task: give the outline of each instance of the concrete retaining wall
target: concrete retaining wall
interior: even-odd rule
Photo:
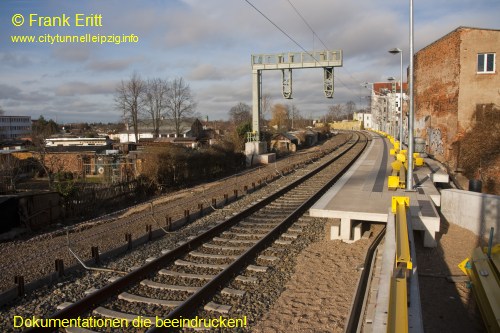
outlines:
[[[473,232],[477,235],[484,237],[487,241],[491,227],[495,228],[494,237],[494,243],[500,243],[500,196],[492,195],[460,190],[449,189],[441,191],[441,214],[450,222],[456,224]]]

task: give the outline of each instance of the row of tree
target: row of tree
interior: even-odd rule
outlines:
[[[139,123],[141,119],[146,119],[150,120],[153,127],[154,136],[158,137],[162,120],[167,120],[171,121],[178,136],[180,134],[182,121],[193,116],[195,111],[196,105],[189,86],[182,77],[170,80],[159,78],[155,78],[143,80],[137,73],[133,73],[128,81],[122,81],[118,87],[116,93],[115,100],[117,108],[122,112],[124,118],[133,128],[136,141],[138,141]]]
[[[269,126],[275,128],[279,131],[284,130],[288,130],[296,128],[303,128],[312,125],[312,119],[303,116],[298,108],[292,104],[291,105],[278,103],[271,105],[267,99],[268,108],[271,115],[268,121],[261,119],[261,123],[267,124]],[[345,104],[338,104],[330,106],[327,113],[324,117],[326,122],[339,121],[348,119],[352,119],[353,114],[357,111],[356,104],[350,101]],[[252,110],[251,106],[241,102],[231,108],[229,112],[230,122],[236,126],[240,126],[247,123],[251,124],[252,120]]]

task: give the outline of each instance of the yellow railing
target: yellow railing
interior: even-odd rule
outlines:
[[[408,233],[408,223],[407,218],[409,210],[409,197],[392,197],[392,212],[396,215],[395,224],[395,235],[396,245],[395,262],[390,284],[390,291],[387,326],[387,333],[404,333],[408,332],[408,292],[407,288],[408,282],[413,265],[412,263]]]
[[[500,332],[500,245],[496,245],[487,255],[488,249],[482,249],[479,247],[473,250],[471,257],[464,260],[459,266],[470,278],[471,287],[483,319],[486,328],[488,332]]]
[[[396,276],[391,276],[389,305],[388,313],[387,332],[408,333],[408,312],[407,289],[407,280],[405,274],[400,269],[398,273],[395,272]],[[399,276],[400,274],[404,276]]]
[[[412,264],[410,250],[409,237],[408,239],[407,211],[409,208],[409,197],[392,197],[392,212],[396,214],[396,259],[396,268],[403,267],[407,269],[412,269]]]

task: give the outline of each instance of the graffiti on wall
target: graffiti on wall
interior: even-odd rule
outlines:
[[[429,147],[431,154],[436,155],[443,155],[444,157],[444,150],[442,136],[441,130],[438,128],[427,128],[427,132],[429,137]]]

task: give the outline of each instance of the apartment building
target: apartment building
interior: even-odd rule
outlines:
[[[10,116],[0,115],[0,140],[14,140],[30,135],[32,130],[32,122],[30,116]]]
[[[416,53],[414,69],[415,119],[415,136],[426,140],[427,152],[433,155],[437,159],[447,163],[451,168],[460,168],[460,141],[479,121],[500,121],[500,78],[497,65],[497,56],[500,52],[500,30],[465,27],[459,27]]]

